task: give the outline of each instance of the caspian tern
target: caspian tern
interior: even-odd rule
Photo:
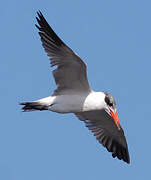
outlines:
[[[44,17],[40,11],[36,13],[39,15],[36,18],[38,23],[39,24],[35,26],[38,28],[42,43],[45,50],[50,59],[51,66],[57,66],[55,70],[52,71],[57,87],[51,96],[34,101],[30,102],[23,102],[19,104],[23,105],[22,110],[26,112],[36,110],[48,110],[53,111],[59,113],[74,113],[80,120],[84,121],[89,130],[91,130],[96,138],[108,151],[112,153],[113,158],[117,157],[117,158],[126,162],[130,163],[128,148],[125,136],[122,128],[120,124],[116,108],[116,103],[112,95],[108,93],[104,92],[96,92],[91,89],[88,82],[86,68],[85,64],[78,55],[77,55],[60,39],[49,25]]]

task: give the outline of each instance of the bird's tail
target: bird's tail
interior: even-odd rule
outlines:
[[[24,113],[25,112],[28,112],[38,110],[42,111],[43,110],[48,110],[48,106],[41,103],[37,101],[38,102],[34,101],[36,102],[32,101],[34,102],[22,102],[18,104],[23,105],[22,109]]]

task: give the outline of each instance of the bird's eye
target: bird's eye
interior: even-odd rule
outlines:
[[[110,101],[112,100],[108,99],[110,98],[106,96],[105,98],[105,102],[106,102],[108,106],[112,107],[113,106],[113,102]]]
[[[109,105],[111,108],[113,105],[113,103],[110,102]]]

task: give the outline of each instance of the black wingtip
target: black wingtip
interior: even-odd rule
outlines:
[[[37,12],[38,17],[43,16],[42,12],[39,10]]]
[[[38,23],[38,24],[39,25],[35,24],[36,28],[38,28],[38,30],[44,34],[45,34],[49,37],[49,41],[51,39],[53,42],[54,43],[58,46],[65,45],[64,43],[57,35],[53,30],[46,20],[41,11],[39,11],[41,10],[37,11],[37,15],[36,19]]]
[[[36,28],[39,29],[40,32],[40,27],[36,24],[35,23]]]
[[[128,150],[127,146],[126,148],[124,147],[120,147],[122,146],[117,145],[117,149],[114,151],[112,151],[112,157],[115,158],[116,157],[120,160],[122,160],[127,163],[130,164],[130,159]]]
[[[124,162],[128,162],[126,163],[130,164],[130,160],[129,153],[127,153],[126,161]]]

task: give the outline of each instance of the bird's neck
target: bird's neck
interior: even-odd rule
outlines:
[[[102,92],[98,92],[92,91],[87,97],[84,102],[83,107],[83,111],[99,110],[105,109],[105,100],[104,102],[105,94]]]

